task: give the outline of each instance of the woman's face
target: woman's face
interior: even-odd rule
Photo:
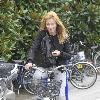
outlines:
[[[57,26],[56,21],[52,18],[48,19],[46,21],[46,27],[50,35],[54,35],[52,36],[56,35],[56,28]]]

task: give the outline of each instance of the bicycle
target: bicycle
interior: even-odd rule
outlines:
[[[16,76],[17,78],[17,70],[16,66],[15,66],[11,63],[3,62],[5,61],[0,61],[0,100],[15,100],[15,92],[13,90],[13,86],[12,81]]]
[[[90,49],[90,58],[93,63],[95,66],[96,67],[100,67],[100,50],[97,51],[98,48],[99,50],[99,45],[94,45],[96,46],[91,46]],[[81,41],[80,41],[83,46],[87,46]]]
[[[90,56],[89,58],[85,59],[88,60],[89,62],[92,62],[92,64],[94,64],[95,67],[96,67],[96,69],[100,68],[100,50],[99,49],[100,47],[99,45],[94,45],[94,46],[91,46],[91,47],[89,46],[90,47],[90,51],[89,51],[90,55],[87,55]],[[86,44],[85,42],[79,41],[76,45],[74,42],[73,47],[75,51],[79,51],[79,49],[81,49],[81,48],[86,48],[87,49],[88,46]],[[80,47],[82,47],[80,48]],[[89,48],[88,49],[89,50]],[[87,47],[86,46],[87,46]],[[85,49],[84,49],[85,50]],[[98,49],[98,50],[97,49]],[[86,51],[87,52],[87,51]]]
[[[97,79],[97,71],[93,65],[91,63],[87,62],[78,62],[73,65],[71,63],[69,66],[71,74],[70,77],[70,81],[73,86],[79,89],[87,89],[93,86],[95,83]],[[73,66],[73,68],[70,68],[70,66]]]
[[[27,72],[25,72],[23,79],[24,86],[25,90],[31,94],[40,96],[41,97],[45,97],[47,96],[51,98],[49,99],[53,98],[53,100],[56,100],[55,97],[60,94],[58,93],[61,91],[59,91],[61,84],[61,82],[59,82],[53,79],[50,79],[50,75],[56,71],[60,68],[62,68],[62,70],[67,72],[69,77],[68,78],[68,79],[74,87],[78,88],[79,89],[87,89],[94,85],[95,81],[96,83],[97,75],[96,70],[94,66],[91,63],[87,62],[72,62],[72,61],[66,66],[67,65],[55,66],[53,68],[45,70],[46,71],[41,70],[40,68],[33,64],[33,65],[32,69]],[[36,79],[34,76],[36,70],[37,72],[37,70],[41,72],[46,74],[49,77],[46,77],[46,80]]]
[[[100,51],[97,52],[96,50],[99,46],[97,44],[96,46],[92,46],[91,49],[91,60],[95,63],[93,64],[97,67],[100,67]]]
[[[24,65],[20,64],[17,64],[19,62],[16,62],[16,63],[17,68],[19,69],[18,74],[18,79],[17,77],[18,85],[18,93],[19,95],[19,91],[21,87],[22,85],[26,91],[31,94],[34,95],[40,96],[41,98],[45,97],[49,97],[51,99],[56,100],[56,96],[58,96],[60,92],[61,82],[62,84],[61,80],[60,82],[55,80],[54,78],[55,74],[56,71],[60,68],[67,73],[68,79],[74,87],[78,88],[79,89],[87,89],[94,85],[96,81],[97,77],[96,69],[91,63],[83,61],[81,62],[79,62],[77,55],[76,56],[72,56],[71,60],[65,65],[57,66],[53,66],[50,68],[45,70],[45,71],[40,69],[40,67],[37,67],[34,63],[32,69],[31,69],[28,71],[27,72],[24,68]],[[45,74],[46,74],[47,78],[46,76],[44,80],[44,78],[38,79],[35,78],[35,72],[37,71],[41,72]],[[50,76],[54,75],[53,76],[53,77]]]

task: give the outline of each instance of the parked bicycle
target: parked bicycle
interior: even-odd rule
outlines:
[[[57,66],[53,66],[51,69],[47,69],[46,71],[41,70],[40,68],[33,64],[33,66],[31,70],[27,71],[24,70],[24,67],[23,65],[18,65],[20,70],[19,73],[20,71],[19,77],[21,77],[19,81],[19,88],[22,84],[23,85],[26,91],[32,94],[42,96],[47,96],[51,98],[53,98],[58,95],[59,95],[59,88],[61,84],[61,82],[57,82],[54,78],[50,77],[53,75],[55,76],[55,72],[60,68],[62,68],[62,70],[67,72],[68,73],[67,76],[69,76],[69,80],[73,86],[79,89],[85,89],[89,88],[94,85],[95,81],[96,83],[97,75],[96,70],[94,66],[91,63],[87,62],[76,62],[76,58],[78,57],[74,56],[73,56],[70,62],[66,65]],[[35,76],[35,72],[38,71],[39,71],[46,74],[46,80],[36,79]],[[24,71],[24,74],[23,72]]]
[[[13,87],[12,80],[17,77],[17,71],[18,71],[16,66],[15,66],[11,63],[7,63],[5,62],[0,60],[0,100],[15,100],[15,92],[13,91]]]
[[[92,46],[91,49],[91,60],[95,63],[93,64],[97,67],[100,67],[100,50],[96,51],[97,47],[98,49],[99,47],[97,44],[96,46]]]
[[[96,69],[91,63],[83,61],[85,60],[83,59],[85,59],[83,55],[78,55],[81,53],[77,53],[77,55],[74,55],[72,56],[70,61],[68,61],[66,65],[56,66],[52,66],[51,68],[44,70],[46,71],[42,70],[41,71],[41,67],[37,67],[34,63],[32,69],[28,70],[27,72],[24,68],[24,64],[20,64],[22,63],[18,61],[15,61],[15,65],[17,66],[18,70],[18,75],[17,79],[18,87],[18,94],[20,93],[19,91],[22,86],[23,86],[26,91],[31,94],[39,96],[42,98],[45,97],[47,97],[51,99],[56,100],[55,98],[59,95],[61,83],[62,83],[61,81],[59,82],[56,80],[55,79],[56,73],[58,70],[60,68],[67,73],[67,77],[69,81],[70,81],[73,86],[79,89],[87,89],[94,85],[96,81],[97,77]],[[46,75],[45,79],[44,77],[39,79],[38,80],[35,76],[36,71],[41,72]]]
[[[91,56],[89,58],[90,63],[91,61],[93,65],[94,64],[95,67],[100,67],[100,50],[98,49],[100,49],[99,45],[94,45],[96,46],[91,46],[90,49],[90,53],[89,51],[90,55],[87,56]],[[87,44],[81,41],[77,42],[79,43],[74,43],[73,46],[74,52],[79,52],[80,49],[84,49],[85,51],[86,45]],[[88,57],[86,58],[88,59]],[[89,60],[87,60],[87,61],[88,61]]]
[[[54,68],[48,69],[44,71],[40,69],[40,68],[35,65],[33,65],[32,69],[24,74],[23,81],[25,90],[30,93],[34,95],[40,96],[40,98],[47,97],[51,98],[49,99],[51,100],[53,100],[51,99],[56,100],[56,96],[58,96],[60,91],[58,90],[60,90],[61,82],[56,81],[55,78],[51,78],[51,75],[54,74],[54,77],[56,72],[59,68],[62,68],[63,71],[67,71],[68,72],[69,80],[73,86],[79,89],[86,89],[91,87],[96,82],[97,76],[96,71],[94,67],[94,66],[89,63],[85,62],[79,62],[74,64],[71,63],[67,65],[69,66],[64,65],[58,66]],[[48,77],[44,77],[47,79],[42,78],[44,79],[36,79],[35,76],[35,72],[38,71],[46,74],[47,76],[48,74]]]

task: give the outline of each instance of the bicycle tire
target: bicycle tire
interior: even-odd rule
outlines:
[[[94,63],[95,67],[100,67],[100,51],[98,51],[94,57]]]
[[[79,89],[87,89],[94,85],[95,81],[96,83],[97,77],[97,73],[96,69],[91,63],[85,62],[79,62],[74,64],[72,69],[72,73],[70,77],[70,81],[73,86]],[[82,65],[80,67],[77,65]]]
[[[30,94],[35,95],[36,93],[35,89],[33,92],[29,87],[30,84],[33,85],[35,84],[32,84],[32,81],[34,81],[33,77],[31,81],[30,74],[32,74],[28,71],[24,73],[23,78],[23,85],[25,90]]]

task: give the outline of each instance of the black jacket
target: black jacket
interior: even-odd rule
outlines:
[[[70,44],[68,40],[64,43],[63,44],[59,44],[59,42],[57,36],[49,36],[47,31],[45,30],[42,31],[41,30],[33,42],[32,47],[29,51],[28,57],[27,61],[30,62],[32,62],[38,65],[38,66],[45,67],[49,67],[53,65],[51,64],[62,65],[60,64],[65,64],[66,62],[66,60],[70,59]],[[61,51],[61,55],[59,57],[55,58],[51,56],[49,57],[47,54],[47,50],[48,46],[45,45],[44,47],[44,39],[47,35],[48,36],[49,42],[51,46],[50,50],[50,54],[53,50],[57,50]]]

